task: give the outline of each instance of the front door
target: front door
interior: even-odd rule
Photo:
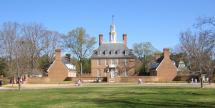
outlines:
[[[114,69],[111,69],[110,72],[110,78],[114,78],[115,77],[115,73]]]

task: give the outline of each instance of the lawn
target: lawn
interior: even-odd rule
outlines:
[[[135,107],[139,108],[154,107],[154,108],[161,107],[165,108],[170,107],[170,108],[177,107],[215,107],[215,89],[186,88],[178,87],[151,87],[135,86],[133,87],[86,87],[68,88],[50,89],[32,90],[12,91],[0,91],[0,107],[3,108],[92,108],[96,107],[111,108],[135,108]]]

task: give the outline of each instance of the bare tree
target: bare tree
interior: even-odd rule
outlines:
[[[68,35],[63,36],[63,42],[65,47],[69,49],[69,51],[71,51],[76,57],[79,61],[80,65],[80,74],[81,76],[83,72],[82,71],[82,67],[83,59],[89,56],[91,53],[94,47],[93,47],[96,42],[95,39],[95,37],[91,37],[87,34],[85,29],[83,28],[78,28],[74,29],[67,34]]]
[[[15,44],[17,39],[20,35],[20,28],[19,30],[20,25],[14,22],[7,22],[3,24],[1,30],[0,35],[2,42],[1,46],[2,48],[2,52],[3,52],[2,56],[6,58],[7,63],[9,70],[8,69],[9,76],[14,76],[15,70],[14,65],[15,65],[13,61],[14,57],[14,50],[16,46],[16,44]]]
[[[37,62],[41,53],[41,51],[45,49],[46,47],[46,41],[49,41],[45,38],[47,38],[48,33],[45,27],[40,24],[33,23],[31,24],[24,24],[22,27],[22,34],[25,39],[25,44],[27,45],[26,52],[27,53],[30,66],[30,73],[28,74],[32,74],[37,71],[37,66],[38,66]]]
[[[59,32],[51,31],[47,30],[46,33],[46,35],[44,35],[44,44],[43,42],[44,49],[41,51],[42,55],[47,54],[49,58],[49,62],[53,61],[54,56],[54,52],[56,48],[60,47],[60,42],[62,34],[58,33]]]
[[[48,75],[47,70],[48,68],[54,60],[54,53],[55,49],[59,47],[60,46],[59,42],[60,44],[60,40],[61,34],[57,32],[53,31],[51,31],[47,30],[46,33],[46,35],[44,35],[44,41],[43,46],[44,44],[44,49],[41,50],[40,56],[37,62],[38,64],[38,66],[39,70],[43,72],[43,75],[47,76]]]
[[[194,72],[194,73],[198,73],[202,76],[203,73],[207,73],[211,80],[213,73],[213,68],[214,68],[212,64],[214,57],[215,39],[215,32],[212,30],[206,29],[205,24],[210,24],[215,27],[213,24],[215,21],[214,19],[212,24],[211,19],[202,19],[196,24],[198,29],[194,33],[190,31],[187,31],[180,34],[180,43],[182,51],[183,51],[186,53],[188,61],[189,61],[189,66],[190,70]],[[202,82],[202,77],[200,77],[201,81],[201,87],[203,87]],[[210,20],[209,22],[206,20]]]

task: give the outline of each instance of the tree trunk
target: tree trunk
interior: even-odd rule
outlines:
[[[200,81],[201,85],[201,88],[203,88],[203,80],[202,75],[201,73]]]
[[[18,77],[18,89],[20,92],[21,88],[20,77]]]
[[[80,76],[82,76],[82,70],[83,72],[82,65],[82,61],[80,64]]]

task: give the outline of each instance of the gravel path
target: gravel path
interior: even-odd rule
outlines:
[[[157,87],[184,87],[199,88],[200,86],[199,82],[198,84],[182,83],[145,83],[141,84],[129,83],[84,83],[80,86],[83,87],[117,87],[121,86],[119,87],[137,86],[144,86],[148,87],[146,86]],[[71,88],[78,87],[74,84],[23,84],[21,87],[21,89],[42,89],[59,88]],[[0,87],[0,91],[11,90],[17,90],[17,85],[13,85],[13,87],[9,84],[10,85],[5,85],[2,87]],[[215,90],[215,85],[214,83],[212,84],[204,84],[204,88],[214,88]]]

